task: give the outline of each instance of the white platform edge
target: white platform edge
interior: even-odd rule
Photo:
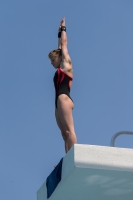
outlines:
[[[73,148],[74,148],[74,159],[75,167],[85,168],[102,169],[110,170],[127,171],[133,172],[133,149],[126,148],[122,148],[103,146],[87,145],[75,144]]]
[[[66,180],[69,176],[71,174],[75,167],[83,168],[100,169],[111,170],[122,171],[126,171],[133,172],[133,149],[119,148],[115,147],[101,146],[91,145],[75,144],[65,156],[63,159],[62,172],[62,179],[60,183],[58,184],[60,184]],[[37,192],[37,199],[41,199],[41,196],[46,198],[47,191],[46,190],[46,180]]]

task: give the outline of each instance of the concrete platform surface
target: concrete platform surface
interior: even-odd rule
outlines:
[[[75,144],[66,155],[63,160],[62,171],[62,179],[49,199],[50,200],[133,200],[133,149],[120,148],[103,146],[85,145]],[[40,187],[37,193],[37,200],[47,200],[47,195],[46,182]]]

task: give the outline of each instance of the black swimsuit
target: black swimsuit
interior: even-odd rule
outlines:
[[[55,88],[55,105],[57,109],[57,100],[59,95],[64,94],[65,94],[72,100],[70,96],[70,91],[69,82],[73,80],[70,76],[65,73],[64,73],[59,67],[57,71],[56,71],[53,79]]]

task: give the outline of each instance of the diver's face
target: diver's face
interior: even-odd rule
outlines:
[[[61,60],[61,56],[55,56],[51,58],[51,64],[52,64],[54,68],[59,68],[60,66]]]

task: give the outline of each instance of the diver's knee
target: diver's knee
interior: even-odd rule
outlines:
[[[66,141],[67,139],[67,137],[65,131],[63,131],[62,134],[63,140]]]
[[[65,133],[66,137],[70,137],[75,135],[75,132],[71,130],[66,130]]]

